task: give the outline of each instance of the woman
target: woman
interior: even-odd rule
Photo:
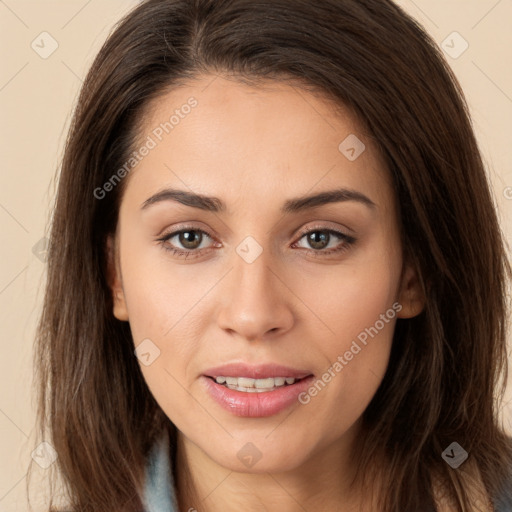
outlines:
[[[41,434],[54,446],[72,510],[118,511],[195,510],[359,510],[363,511],[506,510],[510,505],[511,444],[498,422],[496,392],[502,392],[506,365],[507,280],[511,275],[491,195],[461,90],[433,42],[415,22],[389,0],[266,1],[222,0],[147,0],[130,13],[107,39],[84,82],[64,155],[52,227],[46,297],[38,335]]]

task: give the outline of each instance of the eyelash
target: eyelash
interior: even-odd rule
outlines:
[[[355,238],[339,231],[320,226],[316,226],[300,232],[298,241],[293,244],[296,244],[307,235],[317,232],[323,232],[334,235],[342,240],[343,243],[338,247],[332,248],[327,250],[323,249],[305,249],[308,253],[321,254],[322,257],[347,250],[356,242]],[[157,239],[162,246],[164,250],[171,252],[174,256],[187,258],[191,255],[198,257],[202,251],[212,249],[211,247],[206,249],[200,250],[196,249],[184,250],[169,246],[169,240],[182,233],[189,232],[201,233],[206,235],[213,240],[213,236],[205,230],[195,228],[192,226],[185,226],[180,229],[167,234]]]

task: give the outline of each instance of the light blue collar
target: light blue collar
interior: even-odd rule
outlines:
[[[154,445],[150,453],[146,467],[146,481],[144,495],[145,512],[178,512],[178,506],[175,493],[173,474],[171,468],[169,453],[169,437],[166,432]]]

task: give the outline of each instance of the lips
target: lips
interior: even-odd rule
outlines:
[[[205,370],[203,375],[214,379],[221,376],[226,377],[234,377],[238,378],[242,377],[252,379],[285,378],[293,378],[297,380],[307,377],[313,374],[310,370],[298,369],[272,363],[255,365],[250,365],[243,363],[230,363]]]
[[[249,418],[260,418],[274,415],[298,403],[298,396],[308,388],[314,379],[312,372],[308,370],[293,368],[272,363],[256,365],[250,365],[242,363],[232,363],[208,369],[201,377],[200,381],[205,392],[220,406],[234,415]]]

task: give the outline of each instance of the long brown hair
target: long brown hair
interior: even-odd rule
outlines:
[[[511,271],[485,172],[461,89],[434,42],[415,21],[389,0],[148,0],[141,3],[119,23],[96,57],[83,85],[66,144],[51,227],[45,301],[37,335],[36,360],[40,393],[38,416],[40,436],[48,440],[59,454],[55,466],[63,480],[73,511],[140,511],[144,464],[153,441],[167,428],[174,444],[176,431],[148,390],[133,352],[134,348],[128,324],[116,320],[112,313],[112,300],[106,277],[106,239],[115,229],[124,180],[100,200],[96,193],[127,160],[136,147],[138,129],[149,102],[176,86],[201,74],[220,74],[253,84],[266,80],[286,81],[322,92],[353,111],[374,140],[393,181],[400,212],[404,257],[417,268],[427,301],[424,311],[416,318],[397,321],[388,371],[363,417],[363,430],[358,449],[358,475],[372,484],[372,458],[383,449],[390,464],[382,476],[382,512],[425,511],[425,503],[433,503],[433,479],[438,477],[461,510],[470,509],[470,473],[450,468],[440,455],[454,440],[470,454],[467,463],[476,467],[490,496],[498,493],[512,462],[510,443],[497,418],[506,380],[507,286]]]

